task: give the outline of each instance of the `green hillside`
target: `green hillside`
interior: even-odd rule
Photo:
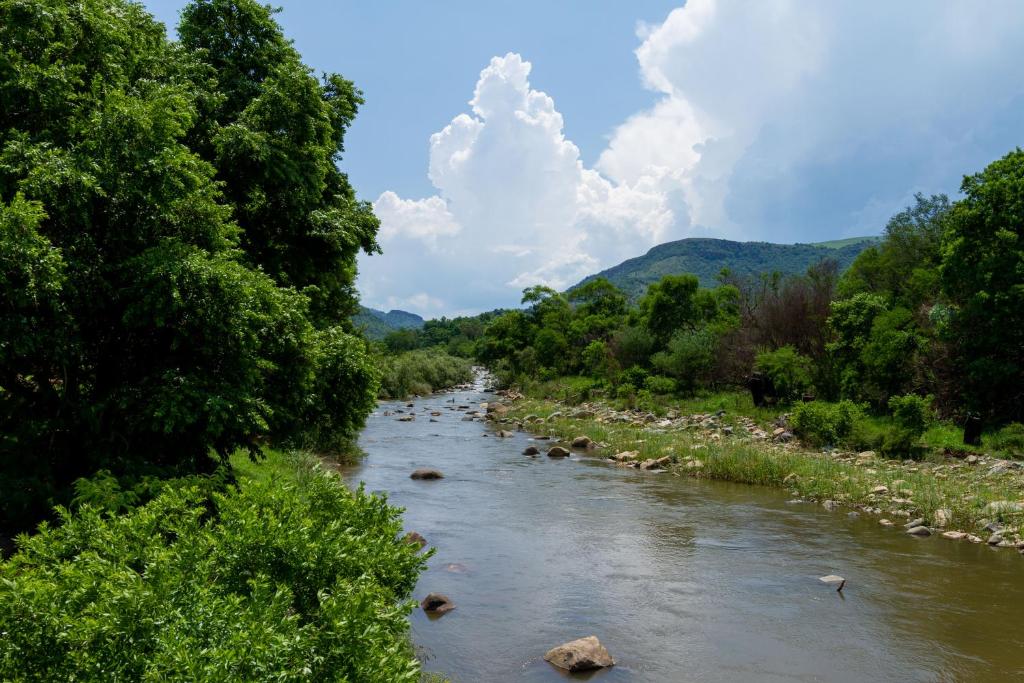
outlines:
[[[387,312],[360,306],[360,312],[352,317],[352,321],[356,327],[362,329],[367,338],[377,340],[382,339],[389,333],[398,329],[421,329],[424,324],[424,319],[418,315],[400,310],[392,310]]]
[[[597,277],[605,277],[634,299],[645,292],[648,285],[669,274],[691,273],[698,277],[702,286],[711,287],[717,284],[716,278],[724,267],[739,275],[756,275],[769,272],[802,273],[811,265],[825,259],[835,259],[841,270],[846,270],[860,252],[875,242],[878,238],[865,237],[815,244],[779,244],[760,242],[736,242],[727,240],[706,238],[691,238],[670,242],[654,247],[642,256],[636,257],[584,279],[579,285]]]

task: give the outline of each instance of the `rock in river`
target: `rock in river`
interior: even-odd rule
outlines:
[[[572,672],[586,671],[613,666],[614,661],[608,652],[600,643],[595,636],[589,636],[563,644],[554,648],[545,654],[544,659],[550,663],[562,669]]]
[[[439,593],[430,593],[425,597],[421,603],[422,609],[426,612],[439,615],[443,614],[455,609],[455,606],[447,596]]]
[[[594,443],[589,437],[585,436],[577,436],[572,440],[571,445],[573,448],[584,449],[593,447]]]
[[[403,541],[420,549],[421,549],[428,544],[426,540],[420,533],[413,531],[408,533],[404,536]]]
[[[928,528],[922,525],[923,526],[915,526],[908,529],[906,533],[917,536],[923,537],[932,535]]]
[[[444,475],[439,470],[427,468],[420,468],[411,473],[410,478],[421,480],[430,480],[441,479]]]
[[[556,446],[549,449],[547,454],[549,458],[550,457],[555,458],[568,457],[571,453],[566,449],[560,446]]]
[[[536,446],[530,445],[525,448],[522,455],[533,456],[538,455],[540,451]]]
[[[845,579],[841,576],[836,575],[835,574],[824,576],[819,578],[819,581],[829,585],[837,585],[845,583]]]

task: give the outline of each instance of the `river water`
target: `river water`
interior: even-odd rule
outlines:
[[[342,472],[349,483],[387,494],[391,503],[404,507],[406,529],[420,532],[436,550],[417,586],[417,600],[434,591],[448,594],[458,609],[433,620],[417,609],[411,618],[414,641],[426,661],[425,670],[442,672],[458,683],[493,681],[563,681],[568,677],[541,659],[551,646],[595,634],[616,660],[616,666],[581,678],[604,683],[623,681],[973,681],[1024,681],[1024,559],[1015,552],[937,538],[918,539],[840,510],[831,513],[813,504],[790,504],[782,491],[617,468],[596,457],[575,454],[570,459],[529,458],[520,454],[533,440],[528,433],[498,439],[491,424],[463,421],[457,405],[478,406],[494,396],[476,389],[418,399],[411,410],[403,403],[382,403],[359,440],[367,458]],[[410,480],[409,473],[420,466],[440,469],[446,478],[436,481]],[[848,579],[842,595],[817,579],[832,572]],[[400,422],[386,410],[416,411],[416,422]],[[429,409],[443,412],[430,423]]]

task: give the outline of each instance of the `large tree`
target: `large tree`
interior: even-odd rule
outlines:
[[[964,387],[968,406],[998,421],[1024,420],[1024,151],[1018,148],[990,165],[980,173],[965,177],[961,187],[964,197],[952,207],[943,241],[941,274],[943,290],[953,306],[948,331],[955,348],[955,357],[964,377]]]
[[[372,404],[376,380],[362,340],[347,334],[347,318],[356,305],[352,288],[357,250],[375,250],[376,220],[334,165],[360,98],[351,84],[338,76],[313,77],[281,34],[268,8],[246,0],[195,3],[183,12],[182,43],[167,40],[165,29],[137,4],[126,0],[0,0],[0,348],[0,528],[28,524],[65,496],[72,480],[106,468],[119,475],[168,474],[209,470],[240,445],[255,450],[264,439],[330,446],[355,432]]]

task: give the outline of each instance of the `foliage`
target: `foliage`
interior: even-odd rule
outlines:
[[[798,403],[795,407],[791,417],[791,424],[795,433],[808,442],[818,445],[838,445],[850,434],[856,421],[861,415],[861,410],[852,401],[844,400],[836,403],[821,401]]]
[[[982,172],[965,178],[961,187],[964,197],[951,208],[942,247],[943,257],[940,273],[944,293],[956,308],[946,334],[955,347],[954,356],[963,376],[968,407],[1001,421],[1024,420],[1024,259],[1024,151],[1018,148],[990,165]]]
[[[1005,426],[992,436],[991,442],[994,448],[1019,456],[1024,454],[1024,425],[1018,422],[1014,422]]]
[[[386,356],[381,359],[383,370],[380,393],[381,398],[401,399],[413,394],[424,395],[470,381],[473,376],[471,365],[466,359],[452,356],[438,349],[413,351],[393,356]]]
[[[678,389],[678,385],[677,381],[669,377],[659,376],[649,376],[645,382],[644,387],[653,394],[660,395],[666,395],[675,394]]]
[[[784,346],[774,351],[766,351],[757,355],[755,366],[772,384],[778,397],[786,401],[793,401],[798,399],[808,392],[811,386],[811,359],[800,355],[792,346]]]
[[[357,251],[375,252],[377,221],[337,167],[345,132],[362,100],[352,84],[335,74],[316,79],[274,22],[270,9],[251,0],[198,0],[183,10],[179,44],[137,2],[96,0],[82,3],[0,1],[0,254],[0,528],[25,528],[72,495],[71,482],[105,469],[114,477],[173,477],[211,471],[238,446],[254,449],[261,440],[331,446],[359,429],[376,393],[375,374],[360,340],[350,335]]]
[[[913,394],[891,397],[888,402],[892,415],[893,425],[885,436],[881,448],[886,455],[900,455],[912,453],[915,445],[927,429],[933,420],[933,415],[931,405],[933,397],[923,397]]]
[[[671,339],[666,350],[653,355],[651,361],[654,368],[664,375],[674,378],[681,391],[690,392],[699,387],[710,385],[710,377],[713,366],[717,340],[716,334],[707,328],[694,331],[678,331]]]
[[[75,513],[59,509],[60,527],[42,526],[37,536],[19,538],[19,551],[0,566],[0,678],[7,680],[296,680],[377,681],[417,680],[418,666],[407,645],[407,597],[426,562],[401,538],[400,514],[381,497],[347,490],[334,476],[321,472],[309,477],[301,489],[281,482],[247,482],[243,488],[208,497],[193,487],[170,487],[147,504],[121,516],[108,516],[88,506]]]

